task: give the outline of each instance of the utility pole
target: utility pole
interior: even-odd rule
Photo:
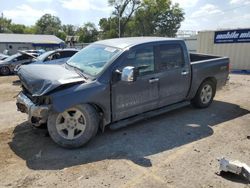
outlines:
[[[4,30],[4,23],[3,19],[4,17],[3,13],[1,13],[1,17],[0,26],[0,32],[1,34]]]
[[[119,5],[117,6],[118,12],[118,33],[119,39],[121,36],[121,9],[120,11],[121,5]]]

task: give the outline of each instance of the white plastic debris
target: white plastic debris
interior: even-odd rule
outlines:
[[[224,158],[218,159],[220,164],[220,171],[229,172],[239,175],[243,176],[245,178],[250,182],[250,167],[246,164],[236,160],[237,161],[232,161],[228,160],[223,157]]]
[[[81,176],[76,179],[79,180],[83,179],[84,176]]]

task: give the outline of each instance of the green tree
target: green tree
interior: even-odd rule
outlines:
[[[17,33],[21,34],[25,33],[26,26],[21,24],[11,24],[9,28],[10,29],[12,33]]]
[[[180,27],[181,23],[184,19],[184,14],[183,10],[179,7],[179,4],[174,4],[169,0],[153,0],[155,1],[148,0],[144,0],[143,4],[139,10],[136,13],[133,21],[135,22],[134,26],[137,27],[133,30],[136,32],[136,35],[140,35],[147,36],[153,35],[162,36],[175,37],[176,33]]]
[[[98,32],[94,24],[95,23],[88,22],[86,23],[85,23],[83,27],[79,28],[77,32],[77,35],[80,36],[79,39],[80,42],[88,43],[96,41],[98,38]]]
[[[116,17],[117,21],[118,35],[123,36],[124,34],[125,29],[128,23],[131,19],[134,13],[135,12],[140,8],[141,0],[108,0],[108,3],[109,5],[114,7],[113,15]]]
[[[37,21],[35,27],[36,25],[36,33],[39,34],[45,34],[58,35],[60,33],[61,29],[61,22],[59,18],[50,14],[45,14]]]
[[[62,31],[67,35],[72,36],[76,35],[77,27],[71,24],[66,24],[68,25],[62,25]]]
[[[11,19],[9,19],[5,18],[3,14],[1,14],[0,21],[0,33],[7,33],[11,32],[9,28],[10,28],[11,24],[12,20],[11,22]]]
[[[24,33],[27,34],[35,34],[36,32],[36,27],[34,26],[26,26],[24,30]]]
[[[117,19],[113,17],[108,17],[110,18],[104,18],[100,19],[99,24],[100,28],[100,32],[99,34],[101,35],[99,35],[101,39],[116,38],[118,37],[118,32]]]
[[[65,40],[67,35],[64,31],[59,30],[56,35],[57,37],[63,40]]]
[[[108,0],[110,6],[114,6],[114,10],[113,15],[116,17],[104,18],[100,20],[99,24],[101,31],[101,38],[110,38],[119,36],[118,35],[118,19],[120,15],[121,31],[121,36],[163,36],[174,37],[181,25],[181,23],[184,19],[184,14],[183,10],[179,6],[179,4],[172,4],[171,0],[140,0],[142,1],[134,0]]]

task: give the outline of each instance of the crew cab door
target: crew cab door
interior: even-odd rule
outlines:
[[[149,46],[138,47],[135,49],[129,51],[128,55],[124,59],[122,63],[121,69],[126,66],[132,66],[138,68],[138,76],[136,77],[136,81],[132,82],[126,82],[120,80],[112,84],[111,88],[112,98],[112,117],[113,121],[115,121],[129,117],[135,115],[157,108],[158,102],[158,80],[154,78],[156,77],[155,66],[154,49],[153,44]]]
[[[176,103],[185,100],[189,90],[191,77],[191,72],[189,62],[186,62],[188,58],[184,58],[184,54],[185,50],[181,44],[169,43],[171,44],[165,43],[167,44],[161,44],[157,46],[156,51],[157,52],[156,57],[156,62],[159,81],[159,107],[160,107]]]

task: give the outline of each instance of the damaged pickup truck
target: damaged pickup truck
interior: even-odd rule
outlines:
[[[189,54],[185,44],[183,40],[154,37],[139,37],[137,38],[126,38],[105,40],[96,42],[86,47],[72,57],[63,65],[44,65],[34,64],[22,66],[18,72],[22,85],[23,90],[17,98],[17,107],[19,111],[28,114],[28,119],[30,123],[37,127],[47,123],[47,128],[50,135],[53,140],[62,147],[73,148],[82,146],[95,136],[99,128],[103,131],[105,127],[109,125],[113,129],[119,128],[140,120],[146,118],[175,109],[185,106],[191,103],[198,108],[204,108],[209,106],[212,102],[217,89],[225,85],[228,78],[229,70],[229,59],[225,57],[220,57],[202,54]]]

